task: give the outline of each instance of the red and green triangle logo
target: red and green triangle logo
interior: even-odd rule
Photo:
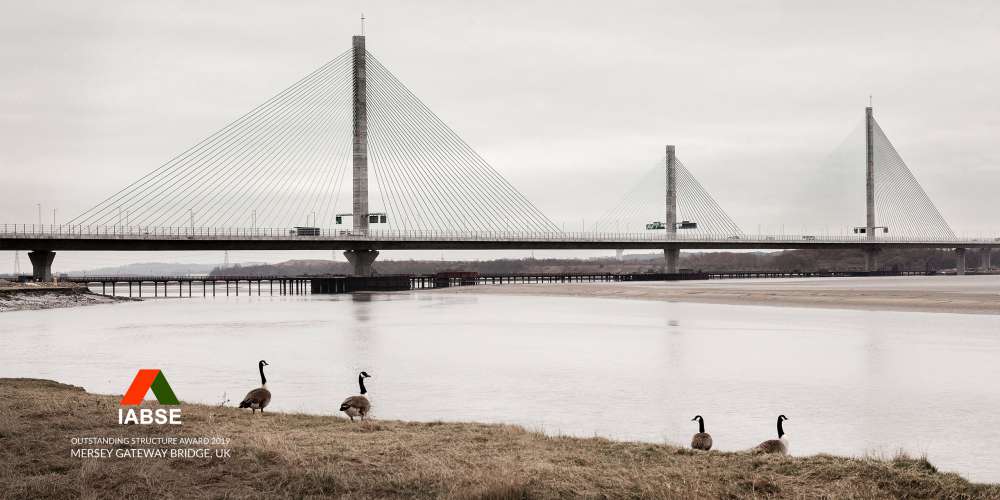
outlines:
[[[120,403],[121,406],[136,405],[140,405],[148,392],[151,389],[159,403],[165,405],[176,405],[180,404],[175,394],[160,369],[140,369],[131,384]]]

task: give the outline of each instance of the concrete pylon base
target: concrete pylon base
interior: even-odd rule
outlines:
[[[865,256],[865,272],[874,272],[879,270],[879,261],[878,257],[881,252],[881,248],[873,247],[871,248],[867,248],[864,250]]]
[[[55,252],[47,250],[37,250],[27,253],[33,269],[33,280],[42,282],[52,281],[51,265],[55,256]]]
[[[992,248],[987,247],[981,250],[981,270],[984,272],[990,272],[992,267],[991,262],[991,258]]]
[[[679,272],[679,262],[680,248],[668,248],[663,250],[665,259],[664,272],[670,274],[675,274]]]
[[[371,276],[374,272],[373,264],[379,254],[377,250],[349,250],[344,252],[344,255],[353,268],[352,274],[356,276]]]
[[[960,275],[964,275],[966,273],[967,265],[966,253],[967,253],[966,248],[955,248],[956,260],[956,274]]]

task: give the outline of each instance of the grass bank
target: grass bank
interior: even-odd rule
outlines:
[[[955,474],[941,473],[925,460],[902,458],[887,461],[820,456],[801,458],[713,452],[705,453],[664,445],[546,436],[511,426],[464,423],[423,423],[392,421],[353,423],[339,417],[280,414],[252,415],[234,408],[183,404],[183,426],[117,425],[118,397],[85,393],[83,389],[49,381],[0,378],[0,495],[20,498],[133,497],[294,497],[321,496],[362,498],[580,498],[1000,498],[1000,486],[974,485]],[[73,437],[217,436],[232,439],[221,447],[231,450],[230,458],[72,458]],[[129,448],[126,444],[104,448]]]

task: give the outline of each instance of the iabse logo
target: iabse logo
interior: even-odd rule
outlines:
[[[157,369],[140,369],[120,402],[120,406],[140,406],[147,393],[151,390],[159,403],[163,405],[179,405],[180,403],[161,370]],[[118,412],[119,424],[168,424],[177,425],[181,424],[181,408],[176,408],[169,409],[163,408],[152,409],[148,408],[120,408]]]

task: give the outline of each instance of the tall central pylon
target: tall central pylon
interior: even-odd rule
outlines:
[[[366,59],[365,36],[353,36],[353,168],[352,173],[353,195],[352,214],[354,234],[364,235],[368,234],[368,148],[366,74]]]
[[[873,109],[870,105],[866,110],[865,126],[866,132],[866,240],[875,240],[875,170],[874,147],[874,128]],[[879,247],[865,248],[865,270],[870,273],[879,269],[878,259]]]
[[[353,130],[352,153],[353,158],[352,171],[352,211],[353,235],[367,235],[369,230],[368,183],[368,129],[366,52],[364,35],[352,37],[353,57]],[[344,255],[352,266],[354,275],[367,276],[374,274],[373,264],[380,252],[370,249],[346,250]]]
[[[677,201],[676,178],[676,158],[674,145],[666,145],[666,201],[665,224],[666,233],[669,240],[675,239],[677,231]],[[664,249],[665,265],[664,271],[667,273],[677,273],[679,270],[679,249],[675,244]]]

